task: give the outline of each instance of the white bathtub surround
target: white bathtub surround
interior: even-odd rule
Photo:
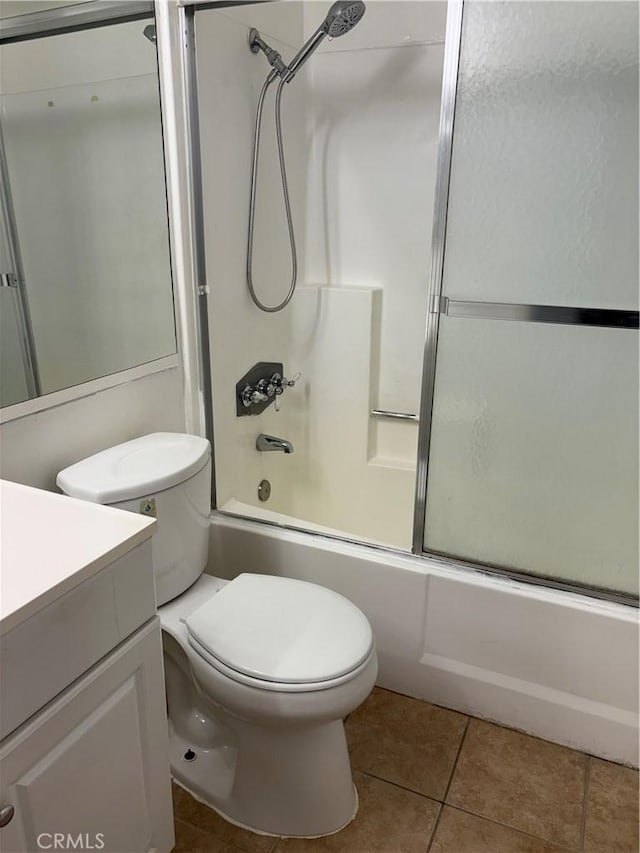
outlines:
[[[393,444],[380,449],[375,445],[376,427],[370,416],[377,379],[376,360],[370,356],[379,346],[379,319],[383,293],[379,287],[300,287],[291,308],[292,324],[288,339],[289,365],[303,373],[297,384],[283,395],[280,413],[272,406],[258,417],[238,418],[246,435],[241,452],[251,465],[239,463],[244,477],[235,476],[236,494],[221,507],[233,513],[241,502],[244,514],[251,516],[258,483],[265,477],[272,484],[269,502],[258,505],[254,513],[273,512],[286,514],[293,523],[307,528],[306,520],[339,533],[347,527],[352,535],[404,548],[410,540],[415,476],[414,466],[403,459],[404,448]],[[264,432],[284,437],[294,445],[294,454],[262,453],[255,449],[255,433],[258,423]],[[410,438],[416,439],[416,424],[408,424]],[[225,494],[224,483],[218,491],[219,499]]]
[[[287,3],[195,12],[207,259],[211,292],[210,322],[216,447],[217,504],[230,507],[229,500],[256,506],[259,480],[269,478],[273,493],[265,508],[361,537],[409,548],[414,490],[417,423],[371,420],[371,408],[418,413],[430,248],[446,3],[393,2],[371,2],[360,24],[342,38],[325,41],[282,96],[285,145],[299,260],[299,287],[290,306],[275,316],[258,312],[249,299],[244,275],[251,152],[256,101],[269,65],[246,49],[247,28],[253,24],[289,60],[324,17],[331,3]],[[284,295],[290,274],[288,240],[283,215],[270,103],[266,104],[260,162],[254,276],[261,299],[272,304]],[[284,396],[279,415],[270,408],[257,417],[236,418],[233,396],[235,383],[255,361],[283,361],[287,375],[302,371],[302,380]],[[261,432],[283,436],[295,445],[294,455],[259,454],[254,439]]]
[[[260,565],[260,571],[318,582],[346,595],[364,611],[374,627],[380,663],[378,685],[506,725],[611,760],[638,766],[638,614],[634,608],[538,587],[467,570],[456,570],[436,561],[295,532],[214,514],[211,526],[210,566],[229,577]]]

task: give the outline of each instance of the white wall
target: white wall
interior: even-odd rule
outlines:
[[[55,481],[57,472],[68,465],[103,449],[150,432],[161,431],[185,431],[181,374],[180,368],[176,367],[157,373],[33,414],[0,425],[0,478],[50,490],[56,490]]]
[[[290,2],[195,12],[208,282],[212,290],[210,326],[211,330],[218,507],[233,499],[255,505],[257,485],[264,476],[272,483],[272,496],[265,508],[363,537],[408,548],[413,507],[417,430],[416,423],[373,423],[368,413],[377,407],[417,413],[419,402],[443,51],[445,3],[371,2],[359,26],[343,38],[325,42],[283,94],[285,144],[299,250],[299,289],[289,307],[276,316],[260,313],[250,302],[244,275],[254,114],[260,85],[269,69],[263,55],[253,56],[246,48],[248,27],[254,24],[288,61],[323,18],[330,4]],[[289,257],[271,118],[263,128],[262,176],[256,224],[255,280],[261,299],[272,304],[287,292]],[[301,382],[284,396],[280,414],[271,407],[259,417],[235,417],[234,384],[253,363],[262,360],[283,361],[288,375],[302,370]],[[296,448],[293,455],[257,453],[254,440],[260,431],[290,439]]]

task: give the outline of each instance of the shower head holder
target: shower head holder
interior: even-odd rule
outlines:
[[[255,54],[262,51],[270,64],[278,74],[285,80],[288,76],[289,68],[284,62],[279,52],[272,48],[261,37],[259,31],[255,28],[249,29],[248,39],[249,49]]]

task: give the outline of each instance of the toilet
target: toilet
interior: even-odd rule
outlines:
[[[204,573],[208,555],[211,467],[210,442],[193,435],[156,432],[100,452],[59,472],[56,485],[67,495],[157,517],[158,526],[151,543],[158,610],[162,628],[172,774],[179,784],[233,823],[262,834],[312,838],[337,832],[354,818],[358,803],[352,777],[343,721],[371,692],[378,672],[373,632],[364,614],[344,596],[314,583],[258,573],[241,573],[231,582]],[[233,567],[226,566],[224,574],[233,574]]]

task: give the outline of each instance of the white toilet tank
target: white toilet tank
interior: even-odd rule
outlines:
[[[153,433],[113,447],[87,458],[61,471],[57,477],[57,486],[67,495],[155,517],[158,523],[152,542],[157,605],[161,605],[177,596],[194,583],[202,573],[207,563],[210,512],[211,454],[209,442],[197,436],[175,433]]]

